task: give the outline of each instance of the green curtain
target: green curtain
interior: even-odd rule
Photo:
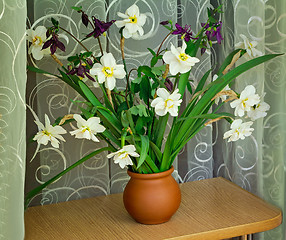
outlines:
[[[26,21],[26,0],[5,0],[0,2],[0,47],[1,51],[0,78],[0,239],[17,240],[24,238],[24,209],[23,204],[24,188],[25,166],[26,140],[25,101],[26,73],[26,39],[25,35]]]

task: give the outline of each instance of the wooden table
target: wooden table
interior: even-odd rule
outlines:
[[[182,202],[179,209],[169,222],[157,225],[145,225],[136,223],[128,214],[124,208],[122,200],[122,194],[116,194],[49,205],[32,207],[25,212],[26,240],[86,240],[90,239],[111,240],[135,240],[140,239],[144,240],[169,239],[191,239],[212,240],[230,238],[268,230],[277,227],[282,221],[282,215],[280,210],[223,178],[216,178],[181,184],[182,196]]]

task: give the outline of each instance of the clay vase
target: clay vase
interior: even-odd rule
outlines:
[[[128,170],[128,174],[131,178],[125,188],[123,195],[123,200],[125,207],[128,212],[137,222],[145,224],[158,224],[166,222],[172,217],[179,207],[181,200],[181,193],[179,185],[171,175],[174,170],[173,166],[168,170],[164,172],[149,174],[144,174],[134,173]]]

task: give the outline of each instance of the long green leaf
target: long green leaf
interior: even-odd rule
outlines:
[[[27,208],[32,198],[42,190],[55,181],[71,170],[77,166],[81,164],[92,157],[102,152],[107,151],[111,151],[113,150],[109,147],[104,147],[106,148],[102,148],[95,151],[82,158],[63,171],[58,174],[54,177],[49,180],[43,184],[41,185],[29,192],[27,194],[25,197],[25,208]]]
[[[140,135],[141,141],[141,149],[140,156],[139,160],[137,164],[137,169],[141,166],[146,159],[147,155],[148,155],[149,147],[149,140],[148,136]]]
[[[149,144],[151,148],[154,152],[157,158],[159,163],[161,162],[162,158],[162,154],[160,150],[156,145],[157,144],[155,144],[151,141],[149,141]]]
[[[27,67],[28,70],[36,73],[47,74],[54,76],[58,78],[59,78],[61,77],[57,75],[46,71],[29,65]]]

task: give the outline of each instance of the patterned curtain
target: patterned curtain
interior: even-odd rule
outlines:
[[[254,85],[261,96],[265,92],[264,100],[272,106],[266,117],[256,122],[254,134],[248,140],[229,143],[222,139],[223,133],[229,129],[229,123],[217,122],[206,127],[190,141],[180,153],[175,163],[177,179],[181,182],[191,181],[220,176],[227,178],[244,188],[256,194],[284,210],[285,206],[285,136],[285,75],[285,57],[281,57],[247,72],[236,79],[233,88],[239,92],[246,86],[250,84]],[[244,34],[249,38],[259,42],[258,49],[265,53],[281,53],[286,52],[285,36],[286,16],[285,0],[224,0],[223,29],[224,40],[222,46],[214,44],[209,54],[203,55],[200,62],[192,72],[192,77],[194,86],[207,70],[214,69],[213,74],[229,52],[233,50],[235,43],[242,41],[240,34]],[[148,18],[143,39],[137,41],[126,39],[126,60],[130,69],[150,61],[150,55],[147,47],[157,49],[162,39],[157,36],[166,36],[166,31],[159,26],[159,22],[170,19],[181,24],[191,24],[193,32],[197,32],[200,27],[200,23],[206,20],[206,8],[221,3],[217,0],[165,0],[161,1],[147,0],[135,1],[142,12],[147,14]],[[99,195],[121,192],[128,179],[126,172],[111,162],[103,154],[89,160],[66,175],[50,186],[32,201],[31,205],[36,204],[46,204]],[[116,13],[125,11],[135,0],[124,1],[120,0],[83,0],[79,1],[73,0],[35,0],[28,10],[31,22],[30,27],[35,28],[40,25],[50,26],[50,17],[58,18],[63,25],[76,36],[80,36],[87,31],[80,22],[80,15],[71,10],[71,6],[83,6],[89,15],[93,15],[104,20],[118,19]],[[75,139],[66,135],[66,142],[57,150],[48,146],[42,146],[38,151],[34,143],[28,145],[27,158],[28,162],[36,154],[32,162],[27,165],[27,190],[47,180],[96,148],[103,145]],[[31,112],[36,113],[42,122],[46,112],[52,121],[61,116],[79,111],[70,99],[74,101],[79,100],[78,96],[58,80],[50,76],[29,75],[27,103],[31,110],[28,110],[28,130],[32,129],[33,119]],[[103,44],[104,49],[113,53],[116,59],[120,59],[119,39],[118,30],[114,25],[110,30]],[[285,224],[276,229],[254,237],[267,240],[273,239],[285,239]],[[71,40],[66,43],[67,51],[58,55],[59,59],[64,62],[66,58],[81,48]],[[46,58],[36,63],[39,67],[56,73],[57,64]],[[93,52],[98,53],[98,43],[91,39],[86,44]],[[181,44],[175,36],[166,41],[165,46],[170,46],[170,42]],[[28,132],[29,139],[35,133],[35,129]],[[244,63],[242,58],[237,64]],[[131,79],[137,77],[131,74]],[[186,101],[191,96],[186,96]]]
[[[0,78],[0,239],[18,240],[24,238],[24,206],[23,202],[24,196],[25,166],[26,142],[26,122],[24,117],[25,113],[25,98],[26,76],[26,39],[25,34],[26,8],[26,4],[25,0],[4,0],[0,2],[0,47],[1,51]]]

